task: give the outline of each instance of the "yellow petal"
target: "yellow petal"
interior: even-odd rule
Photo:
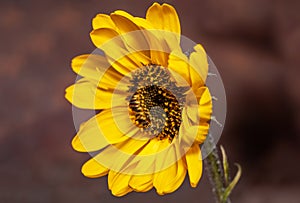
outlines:
[[[206,87],[205,87],[200,99],[199,104],[199,109],[198,109],[200,117],[200,121],[205,122],[205,121],[209,121],[211,119],[212,109],[212,97],[211,97],[209,89]]]
[[[205,86],[202,86],[197,90],[199,98],[199,104],[197,105],[195,104],[191,104],[186,107],[187,116],[191,122],[191,125],[197,125],[201,122],[206,122],[210,120],[211,119],[212,109],[212,97],[211,97],[209,89]]]
[[[168,140],[159,140],[156,138],[152,138],[147,145],[139,154],[145,156],[145,155],[149,155],[156,154],[165,149],[169,146],[170,142],[169,144]]]
[[[103,50],[109,63],[120,73],[123,75],[127,74],[133,70],[138,67],[141,67],[142,65],[143,60],[148,60],[139,52],[131,53],[127,49],[125,45],[121,36],[119,36],[117,32],[111,29],[105,28],[99,28],[101,29],[93,30],[91,33],[91,38],[93,42],[99,49]],[[130,57],[133,56],[135,57]]]
[[[75,57],[72,61],[72,68],[74,72],[86,78],[103,89],[114,89],[119,81],[122,79],[122,74],[121,74],[110,66],[110,65],[104,56],[100,55],[86,54],[87,55],[82,55]]]
[[[173,51],[169,56],[168,64],[168,68],[169,68],[174,71],[184,79],[186,84],[190,85],[190,86],[192,85],[190,80],[189,65],[188,60],[186,55],[185,55],[181,52],[177,51]],[[178,81],[180,80],[179,78]]]
[[[139,192],[146,192],[152,189],[153,187],[153,175],[151,174],[149,175],[133,175],[130,180],[129,183],[129,185],[134,191]]]
[[[120,58],[117,59],[111,58],[108,59],[114,68],[115,69],[119,72],[124,75],[126,75],[138,68],[145,66],[138,60],[142,57],[140,52],[136,52],[134,53],[129,53]]]
[[[123,142],[129,138],[130,133],[136,133],[133,128],[133,125],[126,114],[113,115],[111,110],[110,109],[104,110],[80,126],[80,128],[77,134],[72,141],[72,145],[74,149],[81,152],[92,151],[96,151],[102,149],[108,145]],[[114,116],[119,117],[117,120],[123,122],[116,124]]]
[[[153,184],[156,189],[158,194],[162,195],[173,192],[178,189],[180,185],[181,185],[185,178],[186,173],[186,169],[184,165],[183,159],[179,159],[177,162],[170,167],[162,171],[157,173],[154,178]]]
[[[113,171],[109,171],[108,180],[108,184],[109,188],[114,196],[119,196],[117,197],[123,196],[132,191],[133,191],[133,189],[129,187],[129,181],[131,177],[130,175],[127,175],[119,173]]]
[[[113,13],[111,16],[112,19],[118,28],[119,29],[119,33],[122,34],[121,37],[124,41],[127,48],[130,53],[135,52],[140,52],[138,60],[143,64],[147,64],[150,63],[150,58],[149,45],[143,33],[137,24],[135,24],[134,17],[132,21],[128,18],[118,14]]]
[[[163,3],[162,8],[164,23],[164,29],[168,31],[174,32],[180,34],[181,32],[181,30],[179,18],[175,9],[175,8],[170,5],[166,4],[164,4]]]
[[[136,25],[127,18],[121,15],[115,14],[110,14],[114,20],[120,27],[119,31],[121,35],[116,31],[112,29],[106,28],[102,28],[92,31],[90,35],[93,42],[99,49],[103,50],[106,55],[109,62],[112,66],[117,67],[119,72],[124,75],[131,71],[133,65],[135,68],[142,66],[141,64],[150,64],[150,54],[148,50],[149,46],[147,41],[141,32],[125,33],[128,32],[133,31],[138,29],[137,25]],[[135,56],[131,59],[127,57],[133,55]]]
[[[179,131],[179,138],[180,142],[185,144],[187,146],[191,146],[195,141],[195,137],[196,139],[197,135],[198,128],[192,124],[187,113],[187,108],[183,108],[182,113],[182,122]]]
[[[201,144],[202,143],[204,142],[208,133],[209,129],[209,121],[211,120],[212,110],[212,100],[209,89],[206,87],[205,87],[201,95],[200,101],[199,102],[198,111],[200,118],[200,123],[198,127],[198,131],[196,139],[196,142]]]
[[[121,143],[114,145],[114,147],[119,148],[117,149],[128,154],[135,154],[143,147],[148,143],[148,140],[144,139],[145,140],[140,140],[136,139],[132,138],[134,139],[129,139]]]
[[[151,50],[151,57],[153,64],[159,65],[163,67],[167,67],[168,60],[168,56],[167,52],[159,51]]]
[[[166,32],[162,34],[170,50],[180,49],[180,37],[181,31],[179,19],[176,10],[171,6],[167,4],[159,5],[158,3],[154,3],[148,10],[146,14],[146,19],[152,24],[153,24],[154,29],[162,30],[166,31]]]
[[[107,147],[94,157],[97,161],[114,171],[119,173],[128,174],[132,174],[139,175],[139,170],[137,170],[136,166],[139,160],[134,159],[136,154],[144,147],[147,142],[145,139],[145,141],[135,140],[134,138],[130,138],[126,140],[117,144],[114,144]]]
[[[111,19],[109,15],[103,14],[97,14],[99,15],[95,15],[97,16],[93,18],[92,22],[92,26],[94,30],[101,28],[110,28],[116,30],[116,27],[114,23]]]
[[[150,52],[151,62],[154,64],[160,65],[164,67],[167,67],[168,63],[168,58],[170,51],[170,50],[166,41],[163,35],[163,31],[157,30],[143,30],[143,33],[147,40],[150,47]]]
[[[194,91],[197,92],[197,89],[205,84],[206,79],[208,72],[208,65],[207,56],[205,51],[202,46],[198,44],[194,48],[196,52],[191,53],[190,58],[190,74],[192,85]]]
[[[130,14],[126,12],[121,10],[117,10],[116,12],[115,10],[113,14],[117,14],[127,18],[133,22],[137,25],[140,27],[138,28],[145,29],[154,29],[151,23],[149,23],[146,19],[138,17],[135,17]]]
[[[122,106],[126,105],[126,86],[118,85],[118,91],[113,91],[115,90],[108,87],[114,87],[116,84],[112,77],[109,83],[110,76],[104,75],[102,84],[100,81],[100,85],[107,89],[98,88],[95,84],[84,78],[80,79],[73,85],[69,86],[66,90],[65,98],[76,107],[84,109],[106,109],[118,106]],[[103,83],[106,81],[108,83]],[[109,74],[111,73],[106,73]]]
[[[136,163],[136,168],[139,168],[139,174],[152,174],[165,168],[168,167],[176,161],[176,154],[175,154],[172,146],[170,146],[169,140],[165,139],[166,140],[159,140],[156,138],[152,138],[147,145],[137,154],[137,158],[135,158]],[[168,156],[168,161],[166,161],[166,160]]]
[[[109,171],[109,169],[100,164],[96,159],[93,158],[89,160],[83,165],[81,170],[83,174],[87,177],[94,178],[101,177],[107,175]]]
[[[195,126],[195,130],[197,130],[197,135],[195,139],[195,142],[199,144],[205,143],[204,142],[206,139],[207,135],[209,131],[209,127],[210,127],[208,123],[206,122],[202,122],[204,123],[200,123],[199,126]]]
[[[91,31],[90,36],[92,41],[95,45],[97,47],[101,49],[102,49],[102,46],[107,42],[111,40],[119,35],[119,33],[113,29],[109,28],[101,28]],[[119,48],[124,48],[124,44],[123,43],[120,39],[118,40],[117,40],[118,38],[117,37],[114,41],[115,46],[119,46]]]
[[[127,101],[124,99],[126,99],[126,95],[124,95],[125,92],[121,90],[122,91],[115,91],[112,89],[105,90],[99,89],[100,90],[96,92],[97,102],[100,103],[101,103],[101,109],[106,109],[119,106],[123,106],[122,107],[126,106]],[[118,85],[118,90],[120,90],[120,88]],[[123,86],[126,90],[126,85],[125,87]]]
[[[205,122],[203,122],[198,125],[191,125],[189,122],[184,120],[187,120],[187,116],[184,116],[183,114],[183,118],[184,122],[182,124],[179,135],[181,136],[180,140],[186,144],[184,145],[190,145],[193,143],[202,144],[206,139],[207,135],[209,131],[209,123]]]
[[[186,159],[188,171],[189,179],[190,179],[190,183],[192,187],[196,187],[201,177],[202,173],[202,163],[201,152],[199,146],[200,145],[194,144],[186,154]]]
[[[135,19],[133,18],[136,18],[127,12],[122,10],[117,10],[112,13],[112,14],[116,14],[127,18],[131,20]]]
[[[75,83],[75,84],[68,87],[65,91],[66,91],[65,98],[76,107],[86,109],[102,109],[106,107],[107,107],[107,101],[100,101],[102,100],[95,95],[99,94],[97,95],[102,95],[103,90],[98,89],[97,86],[88,80],[84,78],[79,80]]]
[[[95,81],[97,84],[101,76],[101,72],[96,70],[99,67],[101,67],[101,69],[109,68],[110,66],[105,57],[100,55],[85,54],[85,55],[76,56],[76,57],[72,59],[71,66],[74,72],[82,76]]]
[[[209,130],[209,122],[211,118],[212,110],[212,100],[209,91],[210,90],[206,87],[202,87],[198,89],[198,91],[200,96],[199,103],[198,105],[193,104],[188,106],[183,109],[182,114],[182,124],[180,130],[180,134],[184,135],[179,138],[186,143],[192,144],[191,143],[195,142],[199,144],[203,143],[205,140]]]
[[[142,63],[148,64],[150,60],[145,54],[145,53],[140,51],[138,52],[134,51],[133,53],[127,49],[123,41],[124,36],[127,36],[128,40],[130,40],[130,35],[120,35],[115,31],[111,29],[105,28],[100,28],[91,32],[91,38],[93,42],[97,47],[105,52],[106,57],[108,61],[117,71],[123,75],[125,75],[137,68],[143,66]]]
[[[129,32],[140,30],[139,26],[137,25],[131,20],[135,19],[131,17],[130,18],[120,14],[114,13],[112,13],[111,16],[111,18],[118,28],[119,33],[122,34]],[[141,38],[142,40],[144,39],[142,38]]]
[[[171,151],[162,151],[171,145],[167,140],[158,140],[155,138],[151,139],[150,141],[146,139],[142,140],[137,140],[133,138],[125,142],[115,145],[114,144],[114,148],[110,147],[104,150],[99,155],[101,159],[110,164],[114,171],[118,171],[122,173],[128,173],[136,175],[147,175],[155,173],[157,171],[161,171],[162,167],[166,168],[165,164],[171,165],[165,161],[166,157],[171,153],[170,157],[172,157]],[[106,157],[113,158],[114,160],[118,160],[118,162],[112,162]]]
[[[155,29],[159,29],[174,32],[180,34],[181,32],[180,24],[178,16],[176,10],[171,6],[167,4],[159,5],[158,3],[154,3],[148,10],[146,14],[146,19],[152,23]]]
[[[129,72],[134,68],[141,66],[141,61],[137,60],[141,58],[141,57],[136,56],[134,59],[136,60],[132,60],[127,56],[131,55],[130,51],[128,51],[125,45],[121,36],[115,30],[107,28],[99,28],[101,29],[93,30],[90,35],[93,42],[99,49],[103,50],[109,63],[120,73],[125,76]]]
[[[117,71],[116,70],[116,69],[112,67],[108,69],[107,69],[104,74],[100,75],[102,76],[100,82],[98,83],[98,87],[100,87],[102,89],[106,89],[106,93],[110,93],[118,87],[118,90],[122,90],[123,92],[124,93],[128,91],[127,85],[128,85],[127,81],[124,79],[122,74]]]
[[[134,17],[133,19],[136,24],[142,29],[154,30],[152,29],[154,29],[152,24],[145,19],[143,18],[138,17]]]

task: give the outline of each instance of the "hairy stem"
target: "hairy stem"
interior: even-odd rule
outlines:
[[[207,152],[211,152],[208,156],[204,161],[206,170],[211,184],[215,199],[217,203],[230,203],[230,199],[228,197],[224,198],[224,194],[227,186],[226,180],[228,176],[228,174],[224,175],[224,169],[221,160],[219,156],[219,152],[215,145],[214,144],[212,136],[209,134],[207,138],[209,140],[205,143],[204,147]]]

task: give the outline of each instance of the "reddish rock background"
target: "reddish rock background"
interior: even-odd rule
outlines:
[[[138,16],[144,16],[146,10],[153,1],[129,0],[93,0],[89,1],[69,0],[62,1],[12,0],[0,2],[0,96],[1,100],[0,115],[0,202],[118,202],[212,202],[212,197],[205,173],[197,189],[191,189],[187,180],[176,193],[162,197],[158,196],[153,190],[145,194],[130,194],[123,198],[113,198],[106,187],[106,178],[92,180],[83,177],[80,172],[81,165],[89,156],[74,152],[70,146],[70,142],[75,132],[72,119],[71,105],[64,100],[64,88],[74,82],[75,75],[70,68],[70,59],[77,55],[91,52],[94,48],[89,38],[91,27],[91,19],[98,13],[109,13],[120,8]],[[231,162],[239,162],[243,168],[243,177],[232,195],[232,202],[255,203],[278,203],[282,202],[297,203],[300,199],[300,81],[300,13],[300,0],[256,0],[198,1],[194,0],[182,1],[168,1],[176,7],[181,19],[183,34],[196,42],[202,43],[217,66],[222,76],[227,95],[228,111],[225,129],[220,142],[226,148]]]

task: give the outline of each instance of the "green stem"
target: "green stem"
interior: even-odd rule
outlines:
[[[222,163],[220,158],[218,154],[218,150],[214,144],[213,137],[209,134],[207,138],[208,139],[206,143],[205,142],[204,147],[207,152],[211,152],[204,161],[205,163],[205,167],[208,174],[209,179],[213,189],[212,188],[217,203],[230,203],[230,199],[228,197],[224,198],[225,191],[227,186],[225,180],[228,176],[227,172],[226,170],[226,175],[224,175],[224,170],[221,163]]]

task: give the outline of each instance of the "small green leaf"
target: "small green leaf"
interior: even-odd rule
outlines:
[[[238,169],[237,173],[232,181],[229,185],[225,190],[223,194],[223,196],[222,200],[225,201],[226,201],[233,189],[235,187],[239,180],[241,176],[242,170],[241,166],[239,164],[235,164],[238,168]]]
[[[228,160],[225,150],[222,145],[220,147],[222,155],[223,167],[224,172],[225,186],[228,186],[229,180],[229,167]]]

